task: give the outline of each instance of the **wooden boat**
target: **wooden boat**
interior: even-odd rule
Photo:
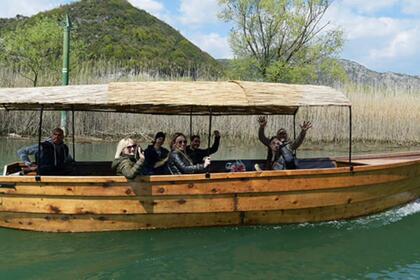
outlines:
[[[7,165],[0,179],[0,226],[17,229],[53,232],[80,232],[233,225],[251,225],[314,222],[352,218],[379,212],[417,199],[420,194],[420,152],[390,155],[380,155],[351,158],[351,150],[349,158],[302,159],[299,165],[300,169],[276,171],[252,171],[233,173],[227,172],[224,168],[227,161],[212,162],[212,170],[209,174],[142,176],[130,181],[121,176],[113,176],[110,162],[76,162],[75,176],[60,176],[14,175],[19,169],[20,163]],[[326,87],[238,82],[151,82],[102,85],[28,89],[0,89],[0,104],[7,109],[23,110],[30,109],[104,110],[108,111],[179,114],[184,112],[213,115],[222,114],[295,114],[300,106],[352,106],[343,94]],[[245,164],[248,168],[260,160],[246,160]],[[181,96],[172,101],[174,91]],[[131,96],[130,103],[125,103],[127,94]],[[219,99],[228,93],[227,99]],[[211,100],[206,95],[213,93]],[[159,97],[153,96],[158,91]],[[17,93],[18,97],[10,97]]]

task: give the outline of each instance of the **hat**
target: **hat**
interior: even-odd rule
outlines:
[[[163,138],[165,138],[165,133],[161,132],[157,132],[159,133],[156,133],[154,140],[155,138],[155,140],[162,137]]]

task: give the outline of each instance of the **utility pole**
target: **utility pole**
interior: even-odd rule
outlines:
[[[69,83],[69,74],[70,52],[70,33],[72,25],[69,17],[67,13],[65,17],[64,28],[63,50],[63,58],[62,79],[62,85],[66,87]],[[66,111],[61,111],[61,116],[60,127],[64,130],[64,134],[67,135],[68,133],[68,124],[67,119],[68,119]]]

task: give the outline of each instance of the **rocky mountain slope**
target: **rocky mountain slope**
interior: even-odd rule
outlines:
[[[355,83],[353,84],[370,86],[381,89],[382,88],[401,90],[412,92],[420,92],[420,76],[416,76],[389,72],[382,73],[371,70],[362,65],[350,60],[341,59],[340,61],[347,74],[349,81]]]

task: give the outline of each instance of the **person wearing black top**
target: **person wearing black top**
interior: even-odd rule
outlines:
[[[205,157],[217,152],[220,142],[220,135],[219,131],[215,130],[214,133],[215,138],[213,144],[210,148],[206,149],[201,149],[199,148],[200,144],[200,136],[196,135],[191,136],[191,141],[190,145],[186,147],[186,152],[188,156],[192,159],[194,165],[195,164],[202,163],[204,158]]]
[[[165,165],[167,161],[169,152],[166,148],[162,147],[165,141],[165,134],[162,132],[158,132],[155,136],[154,140],[151,145],[148,146],[144,152],[145,158],[144,175],[162,175],[168,172],[167,171]]]
[[[52,133],[51,137],[45,141],[37,144],[20,149],[17,153],[20,158],[25,164],[27,166],[22,170],[29,172],[38,170],[38,175],[70,175],[73,170],[73,160],[69,152],[68,146],[63,142],[64,138],[64,131],[60,128],[55,128]],[[31,162],[29,155],[35,155],[36,163]]]
[[[185,135],[181,133],[175,133],[175,134],[171,143],[172,150],[169,155],[168,164],[168,169],[171,174],[185,174],[204,173],[207,167],[210,165],[211,161],[209,157],[205,157],[202,163],[197,164],[193,164],[192,160],[186,153],[186,147],[187,141]]]

